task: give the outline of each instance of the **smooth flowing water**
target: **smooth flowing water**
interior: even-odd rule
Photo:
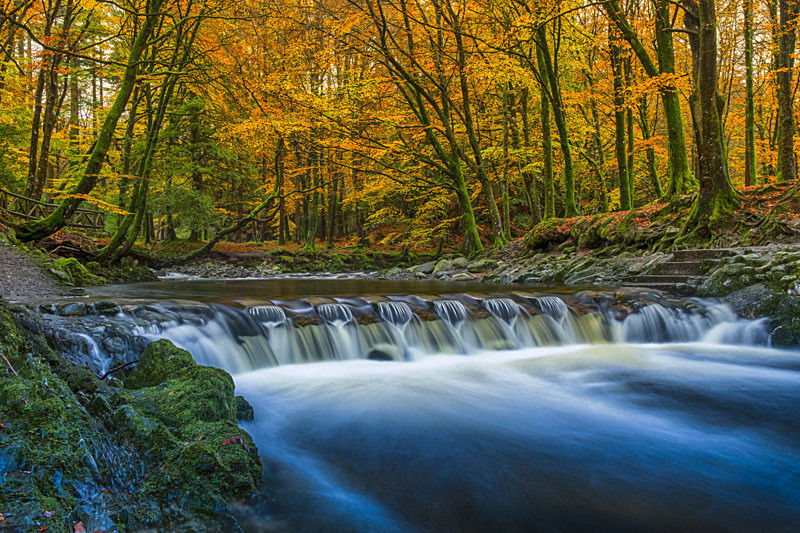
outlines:
[[[193,285],[189,283],[171,299],[150,287],[136,300],[136,287],[110,288],[88,300],[87,314],[75,317],[62,306],[41,308],[56,333],[74,343],[76,358],[88,361],[99,371],[134,357],[147,341],[164,337],[191,351],[198,362],[223,367],[232,372],[238,390],[255,408],[255,421],[241,424],[254,437],[265,465],[265,496],[236,511],[245,531],[710,531],[800,531],[800,353],[770,349],[767,322],[740,320],[724,303],[694,299],[676,300],[646,293],[607,291],[560,292],[529,287],[522,290],[481,286],[458,288],[448,284],[409,287],[336,285],[329,281],[327,294],[312,284],[307,294],[254,282]],[[97,302],[111,296],[117,303]]]

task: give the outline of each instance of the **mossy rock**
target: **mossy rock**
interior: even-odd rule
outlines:
[[[237,420],[242,421],[254,421],[254,410],[252,406],[244,397],[240,396],[235,396],[234,400],[236,405],[236,416]]]
[[[75,258],[58,258],[51,263],[50,268],[50,272],[58,279],[63,282],[77,286],[83,286],[100,285],[105,284],[106,280],[93,274]]]
[[[564,219],[553,218],[541,222],[532,228],[528,234],[524,237],[524,246],[528,251],[541,250],[552,246],[556,246],[565,242],[571,237],[570,231],[564,223]]]
[[[182,505],[192,509],[211,511],[230,498],[243,498],[255,493],[261,478],[261,463],[251,437],[237,425],[237,414],[247,401],[234,399],[234,381],[224,370],[195,364],[189,353],[176,347],[166,339],[148,344],[132,376],[126,382],[125,403],[136,412],[119,413],[129,425],[141,425],[147,437],[138,441],[141,450],[162,458],[161,475],[147,482],[149,489],[165,500],[176,499]]]
[[[163,339],[151,343],[145,348],[133,373],[125,382],[126,387],[137,388],[153,386],[176,376],[197,365],[189,352],[175,347],[170,341]]]

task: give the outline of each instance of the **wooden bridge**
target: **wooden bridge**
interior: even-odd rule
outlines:
[[[39,220],[51,214],[59,206],[56,204],[44,202],[13,193],[0,188],[0,210],[25,220]],[[72,216],[67,224],[69,227],[93,230],[105,230],[105,212],[87,209],[78,209]]]

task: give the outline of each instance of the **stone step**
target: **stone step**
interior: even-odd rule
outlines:
[[[702,268],[706,263],[705,261],[685,261],[681,262],[671,261],[670,262],[660,263],[654,266],[650,273],[654,275],[677,275],[698,276],[701,274]]]
[[[687,283],[698,276],[685,275],[669,274],[659,275],[643,275],[636,278],[635,283],[651,283],[670,284],[674,285],[680,283]]]
[[[673,251],[673,262],[696,261],[701,261],[705,260],[716,259],[730,255],[733,253],[733,249],[686,249]]]

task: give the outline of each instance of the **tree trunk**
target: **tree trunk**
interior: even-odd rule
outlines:
[[[656,166],[655,152],[650,142],[651,136],[648,113],[648,107],[646,97],[641,97],[638,107],[640,123],[643,139],[647,144],[646,155],[648,171],[654,190],[657,199],[663,197],[663,192]]]
[[[654,64],[645,48],[627,20],[617,0],[610,0],[604,4],[607,13],[640,61],[648,77],[655,78],[664,74],[675,75],[675,56],[673,39],[671,31],[672,25],[670,9],[673,0],[656,0],[655,36],[658,67]],[[690,169],[686,146],[685,129],[678,91],[673,81],[669,79],[658,84],[667,125],[670,174],[669,197],[679,196],[688,192],[696,186],[697,182]]]
[[[797,16],[797,3],[793,0],[778,0],[780,23],[780,29],[777,78],[778,118],[780,126],[780,142],[778,148],[778,162],[777,177],[778,181],[794,181],[797,177],[794,150],[794,136],[795,126],[793,110],[794,96],[794,89],[792,85],[793,71],[793,54],[795,49],[796,33],[795,20]]]
[[[617,162],[617,169],[620,200],[620,209],[624,211],[632,208],[630,192],[629,175],[627,165],[628,161],[626,150],[626,125],[624,75],[620,48],[617,36],[611,34],[609,39],[610,45],[610,58],[613,74],[615,130],[615,151]]]
[[[542,48],[537,46],[537,56],[541,80],[540,101],[540,106],[542,137],[542,151],[543,173],[544,195],[544,214],[543,218],[546,220],[555,217],[555,191],[554,182],[553,159],[552,138],[550,112],[549,85],[548,72],[545,66]]]
[[[525,187],[525,191],[532,223],[537,224],[542,221],[541,205],[538,191],[533,173],[522,168],[529,164],[531,159],[528,153],[531,149],[530,128],[528,112],[529,89],[526,87],[521,90],[520,97],[520,114],[522,118],[523,139],[523,143],[525,150],[525,156],[519,164]],[[512,122],[511,120],[512,145],[515,149],[519,149],[519,135],[517,125],[515,106],[511,105],[511,110]]]
[[[755,146],[755,124],[754,91],[753,48],[753,0],[744,0],[744,29],[745,51],[746,89],[745,130],[745,186],[748,187],[757,183],[757,170]]]
[[[578,211],[575,199],[575,190],[574,167],[560,86],[556,69],[548,45],[545,25],[540,25],[538,29],[538,36],[537,43],[540,47],[549,85],[549,97],[559,137],[560,146],[564,162],[564,195],[565,217],[572,217],[577,215]]]
[[[720,111],[718,85],[716,9],[714,0],[684,0],[685,12],[684,23],[688,32],[693,62],[693,93],[691,97],[695,127],[700,190],[683,233],[713,225],[732,213],[739,204],[740,200],[728,177],[724,153],[724,144]]]

